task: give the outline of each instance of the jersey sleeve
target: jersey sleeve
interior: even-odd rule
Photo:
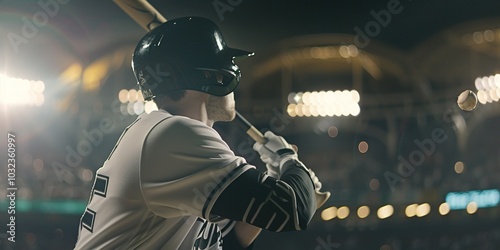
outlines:
[[[220,193],[234,180],[245,171],[254,167],[246,164],[245,158],[236,156],[215,130],[198,121],[183,117],[173,116],[163,121],[153,128],[145,140],[141,160],[141,186],[145,201],[151,211],[163,217],[173,217],[185,215],[195,215],[216,222],[216,217],[211,217],[211,210]]]

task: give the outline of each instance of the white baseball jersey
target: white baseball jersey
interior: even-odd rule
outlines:
[[[150,114],[143,114],[124,131],[104,165],[97,171],[94,185],[89,203],[81,219],[80,231],[75,249],[222,249],[222,237],[232,229],[234,222],[227,220],[219,220],[211,215],[211,209],[220,194],[233,180],[246,171],[254,167],[246,164],[244,159],[235,155],[215,130],[200,122],[186,117],[173,116],[164,111],[155,111]]]

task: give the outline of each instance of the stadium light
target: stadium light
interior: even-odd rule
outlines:
[[[496,74],[494,75],[479,77],[475,79],[475,86],[477,90],[478,101],[483,105],[488,103],[497,102],[500,100],[500,74]]]
[[[11,77],[4,75],[0,74],[0,103],[7,105],[20,105],[37,106],[41,106],[44,102],[44,95],[45,85],[43,81],[36,81],[18,78]]]
[[[347,90],[339,91],[341,90],[334,91],[330,90],[328,91],[299,92],[297,93],[293,92],[288,95],[288,100],[289,104],[287,107],[287,112],[290,117],[306,117],[347,116],[351,115],[356,117],[360,112],[360,105],[359,107],[360,95],[356,90]]]
[[[120,102],[120,112],[124,115],[139,115],[143,113],[149,114],[153,111],[158,110],[158,108],[154,102],[152,101],[145,102],[141,91],[138,91],[134,89],[126,90],[128,89],[121,89],[118,94],[118,99]]]

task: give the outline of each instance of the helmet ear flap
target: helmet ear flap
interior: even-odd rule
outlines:
[[[205,70],[203,72],[205,77],[207,80],[213,82],[215,79],[215,82],[221,85],[224,85],[226,79],[227,82],[227,76],[225,76],[221,73],[217,71],[213,72],[212,72]]]
[[[216,79],[216,81],[221,84],[224,84],[224,77],[221,73],[217,72],[215,73]]]

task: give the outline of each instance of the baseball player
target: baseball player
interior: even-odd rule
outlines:
[[[268,131],[265,135],[267,142],[253,145],[267,166],[267,172],[263,173],[247,163],[244,158],[235,155],[212,126],[215,121],[231,121],[235,116],[235,104],[233,92],[240,80],[240,68],[232,61],[236,57],[245,57],[253,54],[227,46],[218,27],[210,20],[199,17],[187,17],[170,20],[151,31],[140,40],[133,54],[132,67],[145,100],[154,100],[160,109],[149,114],[142,114],[125,129],[103,166],[97,172],[89,203],[81,219],[79,234],[75,249],[251,249],[254,241],[261,229],[277,232],[305,229],[316,210],[315,189],[321,188],[321,183],[299,160],[297,154],[284,139]]]

